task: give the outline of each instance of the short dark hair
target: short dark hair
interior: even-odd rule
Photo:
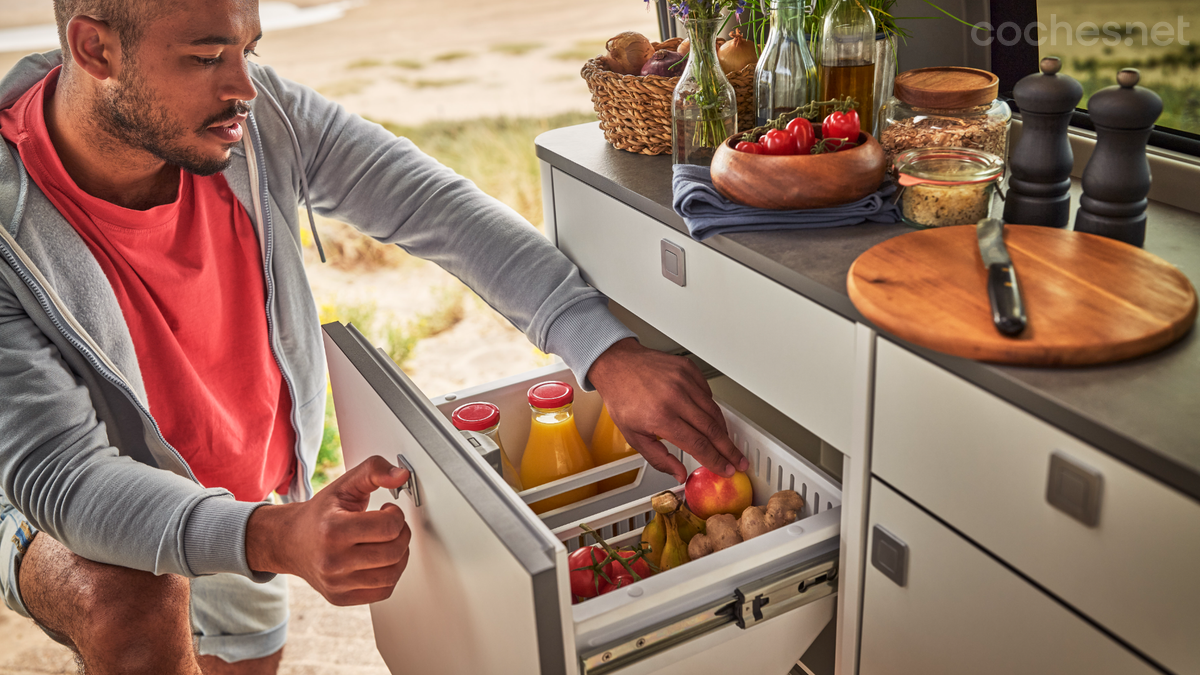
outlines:
[[[119,37],[122,50],[127,53],[134,51],[142,36],[145,26],[163,13],[164,9],[173,3],[154,0],[53,0],[56,23],[60,43],[63,53],[64,63],[70,62],[70,49],[67,38],[67,25],[74,17],[83,15],[105,22]]]

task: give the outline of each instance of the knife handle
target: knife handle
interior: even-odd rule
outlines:
[[[993,315],[993,323],[1003,335],[1014,336],[1022,332],[1026,325],[1026,318],[1015,272],[1011,264],[995,263],[988,268],[988,293]]]

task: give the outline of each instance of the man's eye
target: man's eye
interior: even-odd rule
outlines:
[[[193,56],[196,62],[203,66],[213,66],[218,64],[222,61],[220,56],[210,58],[197,56]]]
[[[244,50],[244,56],[253,56],[258,57],[259,55],[251,48],[249,48]]]

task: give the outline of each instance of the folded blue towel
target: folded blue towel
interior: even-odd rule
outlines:
[[[800,210],[777,210],[746,206],[732,202],[720,194],[712,184],[709,167],[677,164],[673,168],[673,208],[684,220],[693,238],[703,240],[718,234],[756,231],[827,228],[868,222],[889,223],[901,221],[900,208],[890,199],[897,187],[889,180],[876,192],[855,202],[828,208]]]

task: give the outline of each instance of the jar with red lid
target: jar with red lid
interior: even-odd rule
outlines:
[[[1011,108],[998,97],[999,79],[995,74],[977,69],[961,67],[933,67],[906,71],[895,78],[893,97],[887,103],[881,128],[879,141],[885,152],[887,165],[891,167],[897,155],[909,149],[929,147],[960,147],[988,152],[1003,159],[1007,157],[1008,139],[1012,116]]]
[[[519,475],[504,449],[499,432],[500,412],[497,406],[488,402],[476,402],[464,404],[452,412],[452,422],[457,429],[482,433],[495,443],[500,452],[501,472],[505,481],[518,492],[523,490]]]
[[[554,381],[540,383],[530,388],[527,395],[531,411],[531,424],[529,437],[521,463],[520,475],[522,484],[529,489],[594,468],[595,462],[591,453],[577,429],[572,409],[574,396],[572,387],[566,383]],[[544,513],[596,495],[598,491],[597,485],[594,483],[529,504],[535,513]]]

